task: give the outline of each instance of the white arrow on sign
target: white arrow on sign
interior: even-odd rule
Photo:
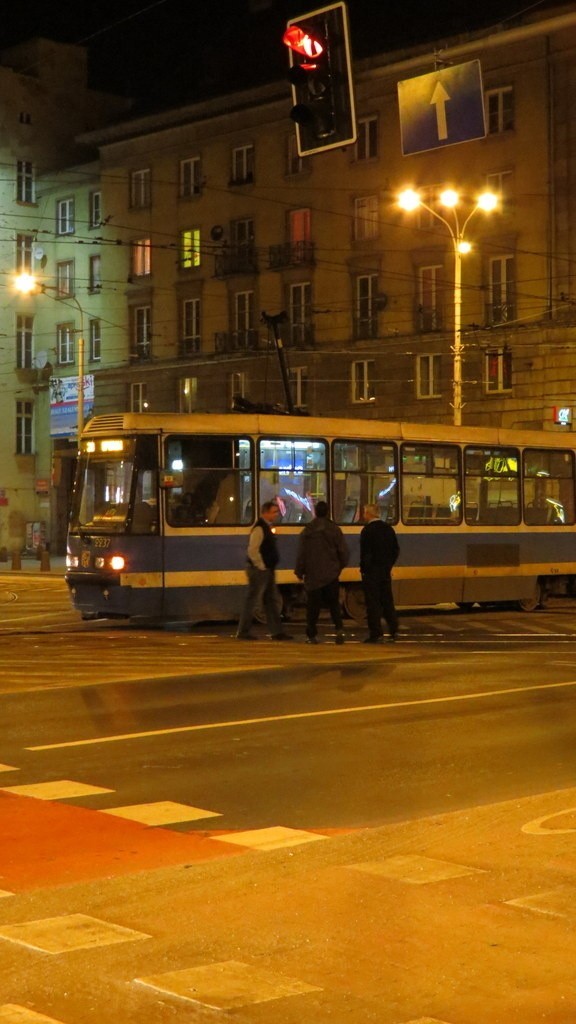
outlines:
[[[448,139],[448,133],[446,113],[446,103],[450,101],[451,97],[439,80],[435,87],[429,104],[436,106],[437,131],[439,140]]]

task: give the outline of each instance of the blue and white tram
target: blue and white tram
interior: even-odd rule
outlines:
[[[396,526],[402,552],[393,576],[397,604],[518,602],[524,608],[538,607],[549,594],[571,594],[576,591],[576,509],[575,450],[563,434],[344,419],[234,414],[128,414],[96,415],[83,430],[69,529],[66,577],[74,605],[86,617],[199,621],[237,617],[242,602],[247,537],[263,500],[276,499],[281,512],[277,530],[281,559],[277,577],[287,610],[298,597],[299,586],[293,572],[298,535],[319,499],[328,500],[334,520],[342,526],[351,548],[351,563],[342,575],[343,603],[350,614],[360,618],[363,606],[358,566],[362,506],[377,501],[383,518]]]

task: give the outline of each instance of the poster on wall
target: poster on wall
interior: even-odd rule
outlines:
[[[50,437],[69,438],[75,438],[77,433],[79,376],[68,376],[66,377],[50,377],[49,383],[50,395]],[[83,376],[84,414],[84,420],[92,413],[94,402],[94,375]]]

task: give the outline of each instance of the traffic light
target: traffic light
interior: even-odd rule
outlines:
[[[340,2],[316,10],[288,22],[283,41],[289,49],[290,61],[289,77],[294,105],[290,114],[296,125],[298,154],[304,156],[334,148],[341,148],[356,141],[356,122],[347,12],[345,2]]]

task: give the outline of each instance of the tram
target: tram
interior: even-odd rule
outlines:
[[[527,611],[543,604],[549,596],[576,593],[576,451],[565,434],[362,420],[253,414],[121,414],[95,416],[82,432],[68,534],[66,578],[73,604],[84,618],[121,617],[131,620],[196,622],[237,618],[243,598],[245,555],[249,533],[263,501],[275,499],[281,512],[276,530],[281,559],[276,575],[287,619],[303,594],[293,571],[298,537],[319,499],[328,501],[332,516],[346,535],[352,558],[341,576],[343,609],[358,621],[364,613],[358,563],[363,504],[377,502],[382,518],[396,527],[401,553],[393,575],[395,599],[400,606],[451,602],[465,607],[477,603],[514,602]]]

